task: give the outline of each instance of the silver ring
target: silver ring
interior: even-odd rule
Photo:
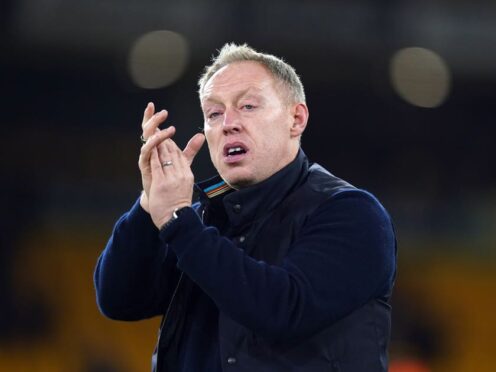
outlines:
[[[144,138],[142,134],[140,137],[140,140],[142,144],[146,144],[147,140],[147,139]]]
[[[162,167],[172,166],[173,164],[174,163],[170,160],[167,160],[169,161],[164,161],[166,162],[162,163]]]

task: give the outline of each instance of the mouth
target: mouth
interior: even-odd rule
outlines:
[[[248,149],[243,143],[237,142],[235,143],[226,144],[223,149],[223,153],[224,161],[227,163],[235,163],[240,161],[245,158],[245,157],[249,150]]]

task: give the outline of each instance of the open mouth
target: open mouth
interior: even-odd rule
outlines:
[[[241,144],[236,144],[232,145],[226,145],[224,148],[224,156],[231,157],[244,154],[247,153],[247,150],[245,146]]]
[[[234,163],[243,159],[245,154],[248,152],[248,149],[244,144],[240,143],[233,143],[231,144],[227,144],[224,146],[223,153],[225,161],[229,163]]]
[[[227,156],[233,156],[242,154],[246,153],[246,150],[243,148],[239,146],[235,147],[232,147],[227,150]]]

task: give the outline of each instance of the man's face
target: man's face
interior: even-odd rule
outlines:
[[[282,98],[286,92],[282,84],[276,82],[269,71],[259,63],[251,61],[231,63],[218,71],[207,81],[201,96],[201,103],[205,121],[204,129],[212,161],[220,175],[231,187],[238,188],[245,187],[263,181],[291,162],[295,158],[299,145],[298,139],[290,130],[294,121],[293,107]]]

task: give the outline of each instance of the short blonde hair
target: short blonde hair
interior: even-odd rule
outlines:
[[[289,100],[295,103],[306,102],[305,94],[302,82],[292,66],[288,64],[282,59],[270,54],[262,53],[257,51],[246,44],[238,45],[234,43],[226,43],[219,51],[218,55],[212,58],[212,64],[205,67],[204,71],[198,82],[200,99],[204,88],[209,79],[219,70],[225,66],[232,63],[246,61],[253,61],[259,63],[269,70],[275,79],[283,84],[287,88]]]

